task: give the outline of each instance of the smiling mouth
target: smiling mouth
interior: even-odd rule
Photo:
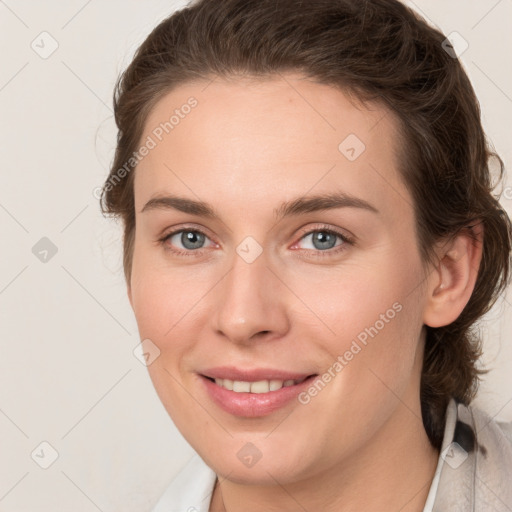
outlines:
[[[215,378],[203,376],[220,387],[236,393],[243,393],[262,394],[277,391],[285,387],[290,387],[300,384],[306,380],[317,376],[317,374],[313,374],[299,379],[293,379],[281,380],[277,379],[253,381],[243,381],[227,379]]]

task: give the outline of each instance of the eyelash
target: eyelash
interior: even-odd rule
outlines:
[[[350,237],[326,225],[320,225],[314,229],[304,230],[300,236],[299,241],[311,234],[320,232],[330,234],[338,237],[342,240],[342,244],[333,248],[325,250],[299,249],[300,250],[309,252],[320,258],[333,256],[345,250],[346,250],[346,245],[354,245],[355,241]],[[208,238],[209,238],[205,232],[198,228],[185,226],[170,232],[158,239],[159,243],[164,246],[165,250],[169,250],[179,256],[193,256],[201,253],[203,249],[189,250],[184,250],[172,248],[168,245],[166,243],[171,237],[178,233],[185,232],[191,232],[198,233]]]

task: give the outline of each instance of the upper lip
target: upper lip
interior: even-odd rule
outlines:
[[[203,376],[215,379],[227,379],[235,381],[255,382],[265,380],[280,380],[284,381],[289,380],[298,380],[303,379],[312,375],[317,375],[312,372],[291,372],[278,369],[264,368],[245,369],[228,366],[211,368],[198,372]]]

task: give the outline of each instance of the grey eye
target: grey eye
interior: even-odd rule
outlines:
[[[304,236],[303,240],[311,239],[311,243],[313,247],[302,247],[308,249],[324,250],[334,248],[335,246],[341,244],[336,244],[338,237],[341,241],[341,236],[331,232],[325,230],[321,231],[314,231]]]
[[[204,244],[206,239],[205,235],[197,231],[191,230],[183,230],[172,235],[170,238],[171,243],[181,248],[179,244],[181,244],[183,248],[189,250],[193,250],[202,248]]]

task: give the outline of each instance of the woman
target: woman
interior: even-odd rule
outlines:
[[[202,0],[170,16],[151,32],[118,82],[115,97],[115,115],[119,133],[115,158],[101,198],[104,211],[121,217],[124,225],[124,264],[128,293],[148,359],[148,369],[158,395],[177,427],[198,454],[171,484],[154,511],[228,511],[428,511],[511,510],[512,427],[497,422],[469,404],[476,393],[481,342],[471,327],[492,305],[509,280],[511,226],[492,191],[488,160],[494,155],[486,143],[475,94],[448,40],[396,0],[330,0],[300,3],[289,0]]]

